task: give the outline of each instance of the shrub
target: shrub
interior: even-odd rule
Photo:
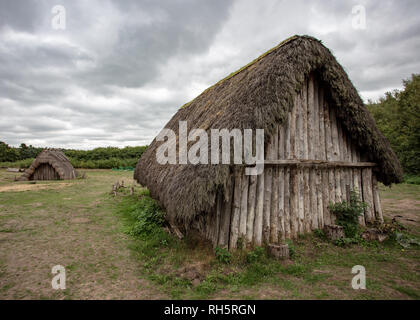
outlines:
[[[135,219],[135,222],[131,228],[129,232],[131,235],[138,236],[147,236],[161,228],[164,221],[164,212],[155,201],[151,197],[147,196],[143,196],[138,202],[133,205],[130,215]]]
[[[266,253],[264,248],[260,247],[256,247],[254,250],[247,253],[247,257],[246,258],[248,263],[253,263],[259,261],[264,257]]]
[[[348,238],[354,238],[358,235],[359,227],[358,219],[362,214],[367,206],[365,202],[361,201],[358,192],[354,190],[351,190],[350,195],[350,202],[344,201],[335,204],[331,203],[328,206],[332,213],[336,214],[337,220],[337,225],[344,227],[345,236]]]
[[[227,264],[231,262],[232,255],[228,250],[224,248],[216,247],[215,250],[216,257],[219,262]]]
[[[405,175],[404,178],[404,183],[411,184],[420,185],[420,176],[410,175]]]

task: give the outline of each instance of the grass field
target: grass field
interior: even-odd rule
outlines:
[[[279,262],[267,257],[264,252],[256,251],[252,253],[255,259],[247,259],[248,253],[244,251],[232,255],[229,265],[218,261],[210,247],[193,239],[178,240],[160,231],[147,238],[129,235],[134,221],[129,213],[146,191],[138,186],[133,196],[120,194],[116,197],[110,194],[112,183],[124,180],[126,185],[132,185],[132,172],[104,170],[83,170],[88,178],[70,181],[38,182],[34,184],[27,182],[13,182],[15,174],[0,170],[0,299],[222,299],[420,299],[420,252],[418,247],[403,248],[392,240],[380,244],[375,242],[347,247],[339,247],[313,235],[302,237],[290,244],[294,253],[291,260]],[[420,238],[420,185],[401,184],[390,189],[381,186],[382,202],[386,219],[397,217],[398,221],[407,228],[406,233],[413,237]],[[66,268],[67,290],[53,290],[51,286],[51,268],[59,264]],[[367,290],[354,290],[351,286],[352,275],[351,270],[354,265],[362,265],[366,268]]]

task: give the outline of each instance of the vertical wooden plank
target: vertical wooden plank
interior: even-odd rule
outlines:
[[[272,187],[272,179],[273,169],[270,165],[270,167],[264,169],[264,185],[265,183],[264,192],[263,217],[263,228],[262,230],[263,236],[262,240],[264,244],[268,244],[270,240],[270,227],[271,209]]]
[[[338,134],[338,138],[339,144],[338,142],[339,150],[339,160],[341,161],[345,161],[345,153],[344,155],[345,148],[344,143],[345,145],[345,140],[343,136],[342,126],[341,125],[340,121],[339,121],[336,116]],[[346,194],[345,189],[346,191],[345,175],[344,168],[340,167],[339,168],[340,180],[341,200],[341,201],[345,201],[346,199]]]
[[[359,198],[362,202],[363,198],[362,190],[361,177],[361,169],[357,168],[353,169],[354,189],[358,192],[359,196]],[[353,142],[352,144],[352,153],[353,161],[356,162],[360,162],[360,155],[355,144]],[[363,212],[362,214],[359,218],[359,223],[364,226],[365,226],[365,217]]]
[[[234,186],[231,218],[230,227],[229,249],[236,249],[239,235],[239,221],[240,217],[241,199],[241,192],[242,174],[241,170],[235,170]]]
[[[302,100],[302,111],[301,109],[302,115],[302,141],[303,139],[302,150],[303,154],[301,155],[302,159],[308,159],[308,142],[309,144],[308,135],[308,82],[309,81],[305,80],[302,90],[301,94]]]
[[[285,203],[285,175],[283,166],[278,168],[279,182],[278,186],[279,200],[278,225],[278,229],[279,239],[285,240],[285,215],[284,211]]]
[[[328,162],[332,160],[332,149],[331,130],[328,103],[324,95],[323,101],[324,135],[325,158]],[[329,202],[335,200],[332,186],[330,185],[333,181],[329,167],[324,170],[325,176],[323,178],[325,190],[329,190],[325,194],[325,199],[323,199],[324,213],[324,224],[332,224],[331,218],[331,214],[328,208]]]
[[[272,171],[272,195],[270,211],[270,243],[278,243],[278,227],[279,205],[279,178],[278,167],[274,167]],[[279,129],[277,125],[273,138],[273,153],[272,155],[273,159],[278,159],[279,151]]]
[[[372,181],[373,197],[374,207],[376,220],[380,221],[382,223],[384,222],[382,210],[381,205],[379,192],[377,180],[375,174],[372,174]]]
[[[263,220],[264,198],[265,180],[264,182],[265,174],[263,173],[257,176],[257,191],[256,208],[254,226],[254,244],[260,246],[258,245],[262,245]]]
[[[311,168],[307,167],[304,167],[303,171],[304,173],[304,177],[303,181],[304,189],[303,191],[304,195],[304,222],[305,232],[310,232],[311,230],[312,222],[312,218],[310,202],[310,183],[309,185],[310,174]]]
[[[248,198],[249,180],[249,176],[244,174],[242,174],[241,195],[241,204],[240,213],[239,232],[239,236],[241,239],[243,244],[247,243],[246,242],[247,227],[248,209]]]
[[[324,90],[323,86],[320,86],[319,95],[319,114],[320,118],[319,122],[320,142],[320,158],[323,160],[327,160],[326,149],[325,119],[325,111],[324,94]],[[324,167],[321,171],[321,175],[322,209],[320,223],[321,223],[320,228],[324,228],[323,227],[325,223],[329,224],[328,211],[329,194],[328,193],[328,171]]]
[[[257,183],[257,176],[253,175],[252,174],[249,178],[248,202],[248,206],[247,225],[246,236],[247,246],[251,245],[253,243],[254,229],[255,214],[256,208]]]
[[[227,187],[226,194],[222,205],[219,236],[219,241],[218,245],[222,248],[228,248],[229,244],[230,230],[230,225],[232,209],[233,196],[234,184],[234,175],[232,174],[229,182]]]
[[[270,220],[270,243],[278,243],[279,239],[278,237],[279,233],[278,223],[279,213],[279,171],[278,167],[273,168],[272,185],[272,192]]]
[[[297,100],[295,97],[293,108],[292,108],[289,120],[290,126],[289,124],[290,144],[290,158],[292,159],[296,159],[296,150],[297,146],[296,141],[296,126]]]
[[[332,132],[332,142],[334,149],[333,157],[335,161],[341,160],[340,159],[339,140],[337,122],[335,114],[334,106],[330,106],[330,116]],[[335,202],[340,202],[342,201],[341,190],[341,176],[339,167],[334,169],[335,183]]]
[[[284,190],[285,182],[284,167],[279,167],[279,204],[278,222],[279,238],[285,239],[285,232],[284,211]],[[279,129],[279,148],[278,159],[285,159],[285,126],[281,126]]]
[[[303,145],[301,157],[303,159],[308,159],[309,152],[308,147],[309,140],[308,139],[308,80],[305,80],[302,90],[302,125],[303,131],[302,135],[303,139]],[[303,167],[303,201],[304,223],[304,228],[305,232],[309,232],[311,229],[311,221],[310,202],[309,179],[309,175],[310,169],[307,167]],[[302,181],[299,183],[302,184]]]
[[[312,73],[309,78],[308,87],[308,115],[307,119],[308,123],[308,159],[314,160],[316,156],[315,153],[316,144],[315,140],[318,140],[315,136],[315,112],[318,104],[317,97],[316,82]],[[311,167],[309,171],[309,200],[311,223],[311,229],[313,230],[318,228],[317,208],[316,181],[316,171],[314,167]]]
[[[303,105],[305,101],[303,91],[297,97],[297,105],[296,103],[297,111],[297,115],[296,122],[297,120],[296,137],[296,144],[300,147],[296,148],[297,154],[297,159],[304,159],[305,152],[304,147],[304,121],[303,123],[304,118],[303,114],[305,109]],[[298,231],[301,235],[305,232],[304,227],[304,172],[302,167],[298,167],[297,169],[298,179],[298,206],[297,211]]]
[[[298,226],[297,215],[296,215],[298,208],[298,178],[297,171],[296,167],[292,167],[290,170],[290,226],[291,236],[292,238],[296,238],[298,233]]]
[[[313,150],[314,146],[313,145],[314,130],[313,125],[314,100],[314,94],[315,96],[314,87],[314,79],[313,75],[310,75],[308,81],[308,89],[307,98],[308,102],[307,109],[307,130],[308,152],[308,158],[312,160],[314,159],[314,155]]]
[[[326,155],[326,148],[325,127],[325,118],[324,97],[324,89],[320,84],[319,89],[319,97],[318,95],[319,101],[319,152],[319,159],[323,160],[327,160]]]
[[[284,178],[284,221],[285,237],[290,239],[291,238],[291,234],[290,213],[290,195],[291,191],[290,190],[290,167],[288,166],[289,167],[285,167]]]
[[[353,171],[353,183],[356,193],[357,191],[359,195],[359,199],[362,200],[362,193],[360,177],[361,177],[361,170],[356,168],[354,168]],[[365,226],[365,221],[364,214],[363,212],[361,216],[359,216],[359,224]]]
[[[314,106],[315,106],[314,117],[314,137],[315,141],[314,155],[317,160],[323,159],[323,152],[322,152],[324,148],[321,142],[323,138],[320,131],[321,125],[321,107],[320,105],[322,92],[322,88],[320,88],[320,83],[316,80],[316,90]],[[323,205],[322,201],[323,197],[322,180],[322,174],[319,166],[316,166],[316,191],[317,213],[317,227],[322,229],[323,225]]]
[[[296,180],[297,170],[290,170],[290,187],[292,188],[290,191],[290,197],[291,201],[289,209],[290,229],[293,237],[295,237],[297,232],[296,227],[297,229],[298,210],[298,206],[291,202],[297,201],[298,197],[297,193],[294,193],[295,189],[293,189],[297,184]],[[290,159],[296,159],[296,122],[297,110],[297,99],[295,96],[293,107],[290,114],[289,124],[290,144]]]
[[[219,235],[220,225],[221,215],[222,205],[222,201],[223,201],[221,193],[219,192],[216,197],[216,220],[215,227],[213,231],[213,247],[216,247],[218,244]]]
[[[365,210],[365,216],[366,222],[373,222],[375,219],[373,205],[372,183],[372,169],[370,168],[366,168],[362,169],[362,180],[363,196],[364,200],[368,205],[368,206]]]

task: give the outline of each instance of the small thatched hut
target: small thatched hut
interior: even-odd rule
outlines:
[[[265,139],[265,169],[263,174],[256,176],[247,176],[241,165],[159,164],[156,160],[156,150],[163,142],[154,140],[138,162],[134,176],[139,183],[148,187],[152,195],[166,209],[168,221],[186,231],[196,230],[216,246],[235,248],[239,242],[256,245],[276,243],[334,222],[334,216],[328,211],[328,203],[349,200],[349,189],[358,189],[363,200],[369,205],[359,223],[364,224],[376,220],[383,220],[377,184],[378,180],[387,185],[402,181],[402,169],[388,142],[378,129],[346,73],[329,50],[317,39],[307,36],[293,36],[205,91],[178,111],[165,127],[171,129],[179,136],[178,121],[188,121],[188,128],[215,129],[264,129]]]
[[[35,180],[67,180],[76,178],[76,172],[72,165],[68,159],[62,151],[57,149],[45,149],[40,153],[30,166],[19,179],[20,181]]]

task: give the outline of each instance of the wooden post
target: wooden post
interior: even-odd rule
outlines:
[[[263,173],[257,176],[257,191],[256,208],[254,226],[254,244],[257,245],[262,245],[263,218],[264,200],[264,191],[265,187],[264,180],[265,175]]]
[[[298,233],[298,219],[297,215],[298,211],[298,191],[299,193],[298,184],[298,180],[297,169],[295,168],[291,168],[290,173],[290,218],[291,234],[292,238],[296,238]]]
[[[305,80],[302,90],[302,123],[303,131],[302,135],[303,139],[303,146],[301,156],[302,159],[308,159],[309,150],[308,149],[309,138],[308,137],[308,82],[309,81]],[[303,201],[304,223],[304,228],[305,232],[309,232],[311,229],[311,222],[310,201],[309,180],[309,176],[310,168],[305,167],[303,170]],[[302,180],[299,181],[302,183]]]
[[[303,127],[307,125],[303,121],[304,119],[303,114],[305,109],[303,105],[305,101],[304,94],[302,93],[297,96],[297,101],[296,106],[297,110],[296,127],[297,136],[296,134],[296,143],[297,147],[296,150],[296,154],[298,159],[304,159],[305,152],[304,147],[304,131]],[[298,226],[298,233],[302,235],[305,231],[304,226],[304,172],[303,168],[299,166],[297,169],[298,197],[298,210],[297,214]]]
[[[257,176],[253,175],[249,176],[249,183],[248,202],[248,206],[247,227],[246,235],[247,245],[248,245],[252,244],[253,240],[254,232],[254,225],[255,215],[256,205],[257,183]]]
[[[345,237],[344,228],[344,227],[336,225],[325,225],[324,227],[324,231],[325,235],[329,240],[333,241],[344,238]]]
[[[337,124],[337,120],[335,116],[335,111],[333,107],[331,107],[330,110],[330,116],[332,132],[332,141],[334,149],[334,155],[333,153],[334,160],[340,160],[339,146],[338,131]],[[335,202],[340,202],[342,201],[341,190],[341,178],[340,169],[336,168],[334,172],[335,182]]]
[[[290,214],[290,191],[291,187],[290,182],[290,167],[287,167],[283,170],[285,170],[284,179],[284,220],[285,238],[291,238]]]
[[[309,78],[308,89],[308,130],[307,128],[308,136],[308,159],[315,159],[316,155],[316,141],[319,138],[315,136],[316,131],[315,116],[316,109],[318,104],[317,97],[316,82],[312,73]],[[316,175],[315,168],[311,167],[309,170],[309,200],[311,224],[311,230],[318,228],[317,207],[316,182]]]
[[[234,177],[232,174],[227,187],[225,198],[222,204],[222,210],[221,214],[222,214],[221,218],[219,236],[219,247],[228,248],[229,243],[230,229],[230,225],[232,209],[233,195],[234,181]]]
[[[241,199],[241,192],[242,172],[239,170],[235,170],[233,200],[233,204],[231,220],[230,227],[230,235],[229,248],[232,249],[236,248],[238,240],[239,234],[239,221],[240,217]]]
[[[379,190],[378,187],[377,178],[376,178],[375,174],[372,175],[373,187],[373,197],[374,203],[375,215],[376,219],[382,223],[384,222],[382,210],[380,200]]]
[[[285,227],[284,212],[285,180],[285,171],[283,167],[279,167],[279,206],[278,227],[281,239],[285,239]],[[279,129],[279,154],[278,159],[285,159],[285,126],[281,126]]]
[[[263,234],[262,240],[264,244],[268,244],[270,241],[270,225],[271,209],[272,187],[272,177],[273,171],[272,167],[269,167],[264,169],[264,181],[265,187],[264,192],[263,215],[263,223],[262,236]]]
[[[293,168],[290,172],[290,188],[291,186],[290,194],[291,198],[290,199],[290,222],[292,238],[296,236],[298,231],[297,218],[298,220],[298,191],[297,170]],[[289,128],[290,136],[290,159],[296,159],[296,126],[297,107],[298,101],[297,103],[297,98],[295,98],[293,107],[291,111],[290,118],[290,124]]]
[[[222,194],[219,192],[216,197],[216,217],[215,228],[213,232],[213,247],[216,248],[214,247],[218,246],[219,242],[220,224],[222,212],[222,203],[223,201]]]
[[[272,171],[272,195],[270,211],[270,243],[278,243],[278,227],[279,205],[279,179],[278,168],[274,168]],[[277,127],[274,134],[273,141],[272,158],[278,159],[279,149],[279,128]]]
[[[289,257],[289,249],[288,244],[284,244],[280,245],[270,244],[268,247],[268,251],[269,255],[277,259],[288,259]]]
[[[248,176],[243,173],[242,177],[241,192],[241,200],[240,217],[239,238],[240,236],[244,242],[246,240],[247,228],[248,206],[248,198],[249,180],[249,176]]]
[[[375,218],[372,206],[373,206],[372,184],[372,172],[371,168],[366,168],[362,169],[362,179],[363,197],[364,201],[368,204],[367,208],[365,210],[365,216],[366,222],[372,222],[376,219]]]

